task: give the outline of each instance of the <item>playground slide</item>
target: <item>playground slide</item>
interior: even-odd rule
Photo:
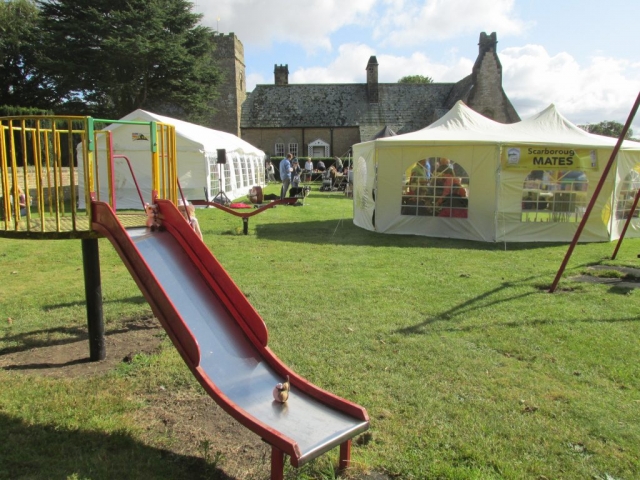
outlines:
[[[319,388],[297,375],[281,362],[267,346],[268,332],[262,319],[205,245],[197,236],[172,203],[158,199],[159,219],[163,227],[154,231],[148,228],[124,229],[107,203],[99,202],[92,203],[93,229],[109,238],[188,366],[205,389],[220,406],[242,424],[259,435],[273,447],[290,456],[292,465],[299,466],[338,445],[342,448],[356,435],[368,429],[370,419],[363,408]],[[276,384],[284,381],[289,374],[292,389],[288,400],[285,404],[274,401],[272,392]]]

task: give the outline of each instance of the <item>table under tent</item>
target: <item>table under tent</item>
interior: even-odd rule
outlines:
[[[186,199],[197,199],[212,200],[221,192],[231,199],[247,195],[252,187],[265,185],[264,152],[235,135],[138,109],[122,118],[122,122],[160,122],[175,126],[178,178]],[[145,201],[151,202],[151,181],[152,175],[149,157],[151,139],[134,123],[113,123],[103,130],[112,133],[113,143],[116,201],[117,209],[141,209],[141,201],[129,167],[129,162]],[[82,145],[78,145],[78,174],[80,208],[85,208],[84,179],[82,156]],[[106,160],[99,163],[99,198],[107,199],[107,171]],[[105,134],[98,134],[96,145],[97,158],[107,159],[108,142]],[[224,158],[225,164],[218,163],[218,158]]]
[[[513,124],[501,124],[486,118],[459,101],[446,115],[422,130],[354,145],[354,224],[363,228],[383,233],[406,234],[496,242],[563,242],[572,240],[587,205],[615,146],[617,139],[587,133],[563,117],[552,105],[533,117]],[[581,236],[581,242],[608,241],[619,238],[625,220],[630,214],[634,216],[626,236],[640,236],[640,222],[637,212],[631,214],[631,205],[640,185],[640,142],[624,141]]]

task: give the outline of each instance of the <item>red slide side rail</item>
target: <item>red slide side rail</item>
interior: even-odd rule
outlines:
[[[128,234],[115,215],[107,202],[92,202],[92,228],[109,239],[127,267],[133,278],[150,305],[155,315],[160,321],[188,365],[197,366],[200,362],[200,349],[192,333],[182,320],[163,289],[156,280],[152,271],[140,254]]]

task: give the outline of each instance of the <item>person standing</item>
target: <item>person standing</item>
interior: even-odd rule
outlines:
[[[299,165],[299,162],[297,158],[294,158],[292,162],[291,185],[292,187],[297,188],[299,187],[299,184],[301,180],[300,176],[302,171]]]
[[[268,161],[267,166],[267,170],[268,178],[267,183],[274,182],[276,182],[275,174],[275,170],[273,165],[271,161]]]
[[[19,185],[18,188],[18,195],[19,211],[21,216],[26,216],[27,214],[27,209],[26,198],[25,194],[23,190]]]
[[[294,156],[290,153],[281,161],[279,167],[280,175],[282,183],[281,194],[281,199],[285,199],[291,182],[291,178],[292,168],[291,161]]]
[[[310,182],[312,179],[313,168],[314,169],[313,163],[310,157],[308,157],[305,163],[305,171],[307,182]]]

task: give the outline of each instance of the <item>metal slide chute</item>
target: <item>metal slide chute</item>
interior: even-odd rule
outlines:
[[[268,332],[262,319],[213,255],[195,233],[175,206],[169,200],[157,200],[159,229],[142,228],[124,229],[107,203],[92,202],[92,228],[110,239],[187,365],[210,396],[227,412],[247,428],[259,435],[272,446],[272,479],[283,478],[283,454],[290,455],[291,465],[298,466],[340,445],[340,467],[345,468],[350,460],[351,438],[368,429],[369,419],[365,409],[319,388],[290,370],[268,347]],[[284,404],[273,401],[272,389],[288,375],[291,383],[290,399]]]

